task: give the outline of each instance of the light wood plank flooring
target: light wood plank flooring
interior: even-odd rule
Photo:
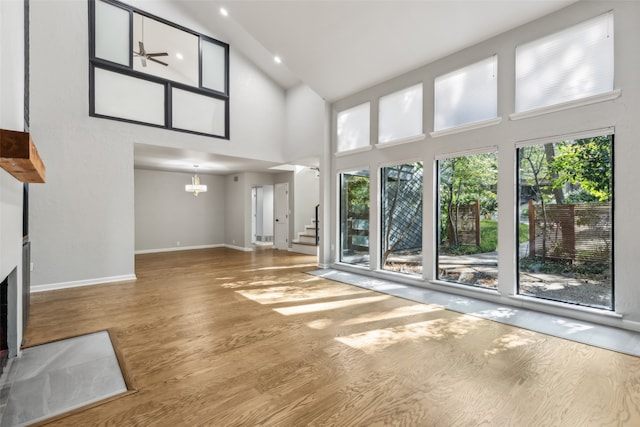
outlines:
[[[51,424],[58,426],[89,426],[93,425],[212,426],[364,426],[387,425],[426,426],[640,426],[640,359],[625,355],[377,293],[304,274],[315,267],[315,258],[270,249],[247,253],[223,248],[136,256],[137,281],[32,294],[32,315],[25,335],[27,346],[108,328],[115,337],[138,392],[74,414]]]

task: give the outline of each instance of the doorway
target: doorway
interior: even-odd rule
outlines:
[[[275,185],[275,238],[274,245],[276,249],[288,250],[288,246],[289,226],[288,222],[289,218],[289,183],[280,183]]]
[[[252,203],[251,244],[260,245],[272,245],[274,238],[273,221],[274,223],[274,189],[273,185],[266,185],[262,186],[254,186],[251,193]]]

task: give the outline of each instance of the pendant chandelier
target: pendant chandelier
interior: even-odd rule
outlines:
[[[185,185],[185,191],[193,193],[193,194],[197,198],[199,193],[207,191],[207,186],[200,183],[200,177],[195,172],[199,166],[194,164],[194,175],[191,180],[191,184]]]

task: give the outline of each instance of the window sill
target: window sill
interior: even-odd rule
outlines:
[[[355,154],[365,152],[372,150],[373,146],[369,145],[366,146],[349,150],[335,152],[333,156],[340,157]]]
[[[436,279],[434,280],[429,280],[429,283],[440,286],[450,287],[450,288],[476,292],[488,294],[493,295],[499,295],[499,290],[495,289],[488,288],[451,282]]]
[[[508,295],[508,298],[519,302],[522,307],[535,309],[535,306],[543,306],[552,307],[564,310],[568,310],[591,314],[613,318],[622,319],[623,316],[613,311],[604,308],[601,309],[556,301],[549,300],[523,295]]]
[[[509,115],[510,120],[518,120],[542,115],[569,109],[585,106],[616,99],[621,96],[621,89],[617,89],[610,92],[596,95],[581,99],[553,105],[520,112],[513,113]]]
[[[395,146],[424,140],[427,136],[424,134],[416,135],[404,138],[393,140],[386,142],[380,142],[374,145],[378,149],[384,149]]]
[[[448,135],[455,134],[468,131],[487,127],[499,124],[503,118],[500,117],[491,119],[472,123],[445,129],[432,132],[430,134],[431,138],[436,138]]]

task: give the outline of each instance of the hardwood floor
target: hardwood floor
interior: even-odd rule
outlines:
[[[315,268],[315,258],[280,251],[264,250],[248,253],[223,248],[136,256],[137,281],[32,294],[32,313],[25,336],[27,346],[109,328],[139,392],[84,410],[50,424],[55,426],[128,425],[175,426],[179,425],[234,426],[363,426],[386,425],[427,426],[591,426],[640,425],[640,359],[617,353],[377,293],[305,274]]]

